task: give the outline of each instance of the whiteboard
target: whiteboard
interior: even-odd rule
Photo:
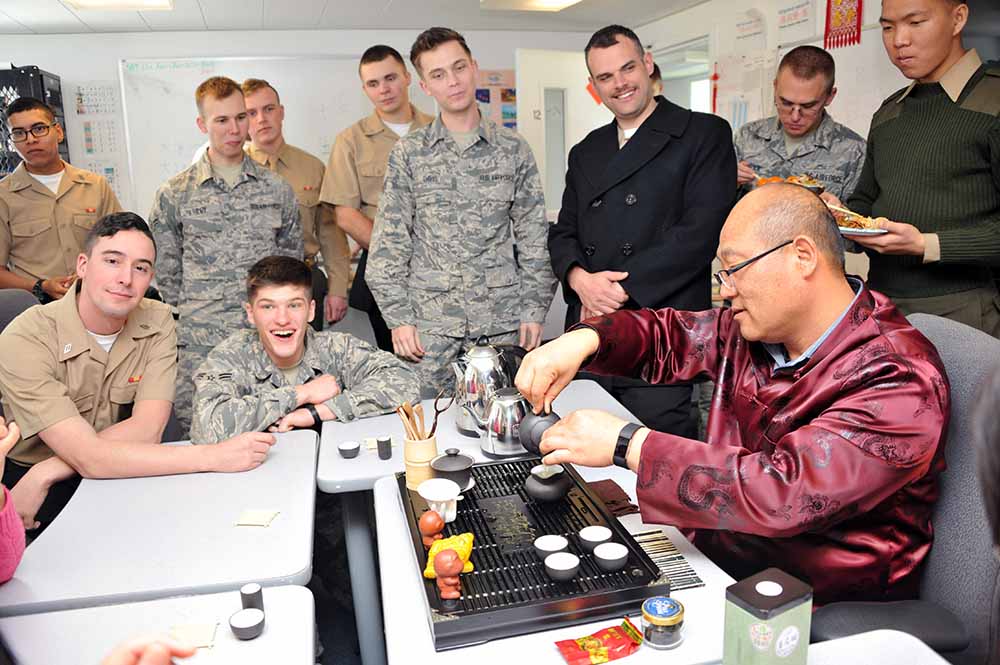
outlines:
[[[195,152],[207,139],[196,126],[197,111],[193,94],[200,83],[211,76],[228,76],[239,83],[250,77],[265,79],[278,91],[285,110],[284,135],[287,142],[311,153],[326,163],[337,134],[363,117],[372,114],[373,107],[363,92],[358,75],[359,56],[239,57],[225,58],[145,59],[121,60],[119,70],[126,130],[126,141],[131,187],[122,206],[145,217],[151,209],[155,192],[164,181],[188,167]],[[428,113],[434,113],[434,101],[420,90],[414,75],[409,97],[415,106]]]

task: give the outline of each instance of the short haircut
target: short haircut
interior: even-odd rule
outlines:
[[[232,78],[218,76],[207,79],[196,88],[195,97],[196,104],[200,113],[203,109],[203,102],[206,97],[211,97],[218,100],[225,99],[236,93],[243,94],[239,85]]]
[[[273,255],[259,260],[249,269],[246,280],[247,300],[252,303],[259,289],[263,287],[274,286],[295,286],[305,288],[309,293],[308,299],[312,299],[312,273],[308,266],[301,260],[289,256]]]
[[[780,61],[778,71],[786,68],[790,69],[793,75],[801,79],[809,80],[821,74],[827,81],[827,93],[831,92],[835,84],[835,62],[830,53],[819,47],[808,45],[803,45],[795,48],[788,52]]]
[[[629,40],[633,42],[640,56],[644,55],[645,50],[636,33],[630,29],[621,25],[613,24],[600,29],[592,35],[585,48],[585,60],[587,60],[589,53],[593,48],[598,48],[603,49],[613,47],[616,43],[625,39]]]
[[[359,74],[360,72],[360,67],[364,65],[383,61],[387,58],[392,58],[398,62],[405,70],[406,66],[402,56],[397,50],[387,45],[379,44],[370,47],[364,52],[359,63]]]
[[[419,57],[426,52],[432,50],[445,43],[452,41],[457,42],[471,59],[472,55],[464,37],[456,31],[446,27],[432,27],[419,34],[411,47],[410,58],[411,62],[418,72],[422,71],[419,65]]]
[[[120,232],[133,230],[140,232],[149,238],[154,248],[154,258],[156,254],[156,241],[146,221],[134,212],[117,212],[109,214],[98,220],[88,232],[84,242],[84,253],[89,257],[93,248],[101,238],[111,238]]]
[[[824,202],[815,194],[804,187],[789,183],[775,183],[764,186],[769,191],[778,190],[778,195],[769,203],[763,204],[760,219],[756,220],[753,228],[757,236],[769,247],[794,238],[799,235],[804,235],[812,239],[821,253],[826,256],[832,266],[841,272],[845,272],[845,243],[839,231],[836,220]]]
[[[241,85],[241,90],[244,96],[245,97],[265,88],[273,91],[278,102],[280,105],[280,96],[277,90],[266,80],[253,78],[247,78]]]
[[[6,108],[5,115],[9,124],[9,117],[15,114],[36,110],[43,111],[47,116],[50,122],[55,122],[55,115],[52,109],[42,101],[36,98],[30,97],[20,97],[14,101]]]
[[[658,64],[654,63],[653,73],[650,77],[652,81],[662,81],[662,76],[661,71]]]
[[[994,368],[992,374],[980,387],[971,418],[973,445],[976,452],[977,470],[990,532],[994,545],[1000,547],[1000,364]]]

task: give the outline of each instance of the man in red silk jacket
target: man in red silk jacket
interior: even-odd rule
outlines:
[[[707,555],[738,580],[773,565],[812,583],[817,604],[840,600],[891,600],[915,597],[922,563],[932,544],[931,510],[938,495],[937,475],[944,470],[944,442],[949,410],[949,385],[936,349],[880,294],[843,274],[843,244],[832,218],[817,197],[800,187],[778,184],[753,191],[733,209],[720,236],[721,290],[733,308],[692,313],[669,309],[625,311],[591,319],[526,357],[515,383],[538,410],[546,408],[586,360],[587,371],[640,377],[654,384],[708,377],[716,382],[706,443],[637,427],[598,410],[575,411],[545,433],[541,447],[546,462],[606,466],[614,462],[636,471],[639,502],[644,522],[675,524]]]

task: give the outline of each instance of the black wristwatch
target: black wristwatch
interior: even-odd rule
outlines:
[[[629,444],[636,431],[640,429],[642,425],[631,423],[627,423],[621,430],[619,434],[613,456],[614,465],[628,469],[627,459],[627,455]]]
[[[48,294],[44,291],[43,287],[44,279],[38,279],[33,286],[30,292],[38,299],[40,303],[44,304],[48,302],[49,298]]]
[[[318,426],[322,424],[322,419],[315,406],[310,403],[308,403],[303,406],[313,417],[313,427]]]

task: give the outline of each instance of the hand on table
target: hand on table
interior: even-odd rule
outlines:
[[[264,462],[271,446],[275,443],[276,439],[272,434],[264,432],[248,432],[236,436],[210,447],[217,456],[211,470],[221,472],[239,472],[254,469]]]
[[[744,185],[754,183],[758,178],[758,176],[746,161],[740,161],[737,166],[737,181],[738,185]]]
[[[346,298],[339,296],[328,294],[324,299],[324,310],[325,320],[330,324],[336,323],[343,319],[347,312],[348,308],[348,302]]]
[[[311,413],[302,407],[291,412],[282,418],[274,425],[268,428],[268,432],[275,432],[282,433],[290,431],[294,429],[301,429],[313,427],[314,419]]]
[[[597,314],[604,315],[612,313],[620,309],[628,299],[628,295],[619,282],[629,277],[627,272],[609,271],[602,271],[595,273],[590,273],[578,266],[574,266],[570,271],[567,282],[580,299],[583,307]]]
[[[543,328],[542,323],[525,322],[520,323],[519,338],[519,345],[525,349],[530,351],[539,346],[541,339]]]
[[[102,661],[102,665],[171,665],[173,657],[187,658],[195,654],[195,649],[181,644],[167,637],[154,637],[134,639],[119,645]]]
[[[627,422],[603,411],[588,409],[573,411],[544,432],[539,447],[544,456],[542,460],[546,465],[571,463],[591,467],[604,467],[612,464],[618,435]]]
[[[567,333],[528,353],[525,357],[515,378],[515,385],[521,393],[532,405],[535,413],[550,412],[552,402],[574,377],[584,361],[599,348],[599,339],[596,332],[590,329],[581,329]]]
[[[394,351],[396,355],[406,360],[413,362],[419,362],[424,355],[425,351],[420,342],[418,333],[416,327],[411,325],[403,325],[392,329],[391,333]]]

